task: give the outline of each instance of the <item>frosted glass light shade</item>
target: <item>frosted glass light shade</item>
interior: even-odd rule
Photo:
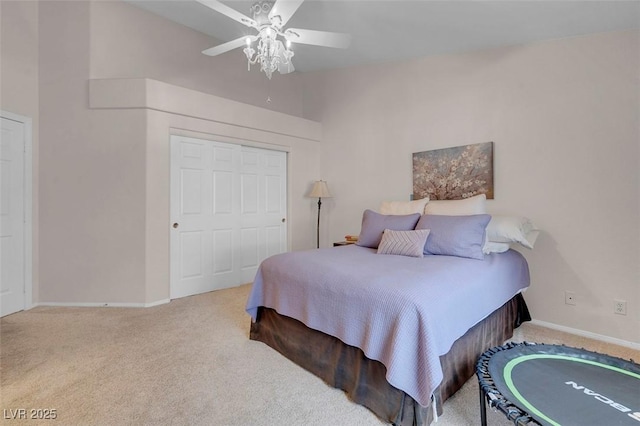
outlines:
[[[328,189],[328,187],[326,181],[320,180],[315,182],[313,187],[311,191],[308,195],[309,197],[318,198],[328,198],[332,197]]]

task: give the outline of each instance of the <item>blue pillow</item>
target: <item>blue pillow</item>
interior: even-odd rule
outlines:
[[[430,229],[430,233],[425,245],[424,254],[446,255],[484,260],[484,255],[482,250],[485,242],[485,234],[487,225],[491,219],[491,215],[483,214],[463,216],[456,216],[434,215],[425,214],[420,219],[415,229]]]
[[[378,248],[384,231],[388,229],[395,231],[404,231],[413,230],[420,217],[419,213],[407,215],[383,215],[370,210],[364,210],[361,231],[358,240],[357,245],[372,248]]]

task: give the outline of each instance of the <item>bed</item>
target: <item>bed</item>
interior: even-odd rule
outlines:
[[[379,254],[376,248],[350,245],[339,247],[286,253],[265,259],[258,271],[245,308],[252,318],[250,338],[263,342],[333,386],[344,390],[351,400],[367,407],[383,420],[399,425],[426,425],[443,413],[442,404],[473,375],[476,359],[489,347],[499,345],[512,336],[514,328],[530,318],[522,294],[529,285],[528,263],[519,252],[513,250],[485,255],[480,259],[448,255],[428,255],[421,257]]]

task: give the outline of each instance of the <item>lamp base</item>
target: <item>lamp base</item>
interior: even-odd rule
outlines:
[[[317,248],[319,248],[319,239],[320,219],[321,203],[322,205],[321,198],[320,196],[318,199],[318,208],[317,227]]]

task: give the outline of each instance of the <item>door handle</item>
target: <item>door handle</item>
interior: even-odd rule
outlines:
[[[285,223],[287,221],[285,220],[287,219],[283,218],[281,219],[282,223]]]
[[[177,223],[173,223],[172,227],[175,229],[177,229],[179,226],[179,224]]]

